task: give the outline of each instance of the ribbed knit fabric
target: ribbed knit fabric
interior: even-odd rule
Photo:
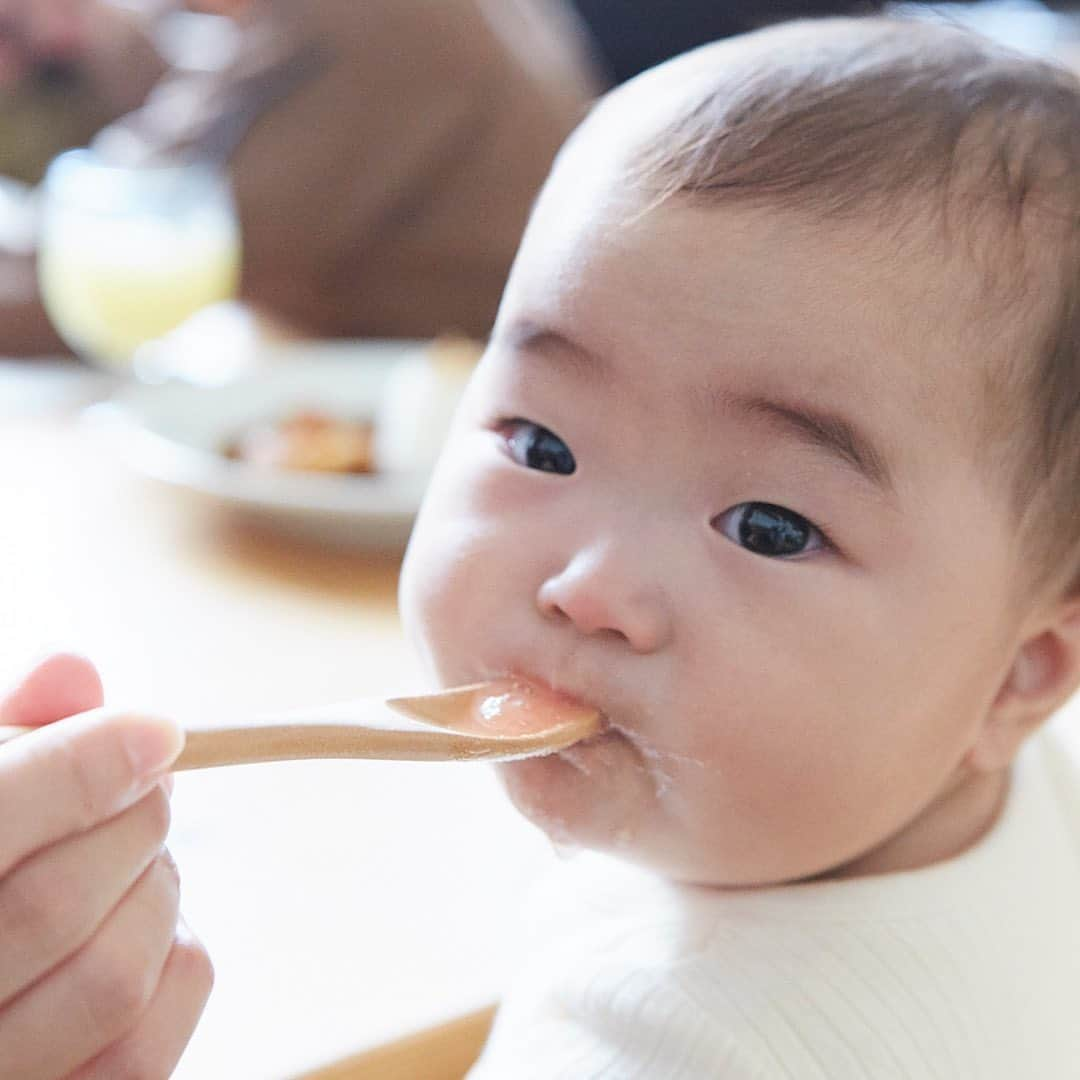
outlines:
[[[702,1080],[713,1077],[806,1080],[1075,1080],[1080,1077],[1080,771],[1066,738],[1051,730],[1034,738],[1020,755],[1006,807],[990,834],[963,856],[919,871],[739,892],[677,886],[638,869],[593,854],[580,855],[559,869],[532,909],[530,960],[505,996],[491,1040],[469,1080],[532,1078]]]

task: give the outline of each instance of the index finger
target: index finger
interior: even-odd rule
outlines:
[[[73,833],[82,832],[116,815],[147,792],[179,754],[184,742],[184,732],[175,722],[96,709],[33,731],[0,747],[0,878],[27,856]]]

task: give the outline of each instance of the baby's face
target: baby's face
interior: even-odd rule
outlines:
[[[900,257],[869,228],[812,226],[770,209],[692,207],[676,199],[652,209],[603,177],[563,163],[540,201],[513,274],[493,339],[474,379],[414,534],[403,577],[402,600],[407,622],[441,682],[457,685],[511,672],[540,680],[602,709],[610,725],[601,736],[556,755],[502,767],[514,804],[558,841],[617,851],[684,880],[723,885],[787,881],[835,869],[879,848],[965,777],[964,757],[1008,667],[1014,629],[1007,586],[1015,563],[1004,505],[978,470],[970,421],[979,351],[965,332],[964,299],[946,267],[909,250]]]

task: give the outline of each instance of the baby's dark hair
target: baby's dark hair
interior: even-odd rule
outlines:
[[[1024,332],[1005,356],[987,363],[984,402],[973,402],[982,423],[980,455],[1008,485],[1033,587],[1080,592],[1080,79],[1070,72],[1019,54],[956,27],[916,21],[865,18],[792,23],[699,51],[692,64],[701,87],[634,159],[634,176],[662,197],[688,198],[703,204],[743,201],[804,212],[820,220],[877,219],[895,231],[909,221],[932,222],[935,237],[970,256],[989,321],[1004,317]]]

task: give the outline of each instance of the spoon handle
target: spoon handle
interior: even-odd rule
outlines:
[[[207,768],[224,765],[306,759],[351,758],[389,760],[428,761],[486,760],[523,756],[523,749],[515,739],[513,747],[504,740],[486,740],[442,730],[378,728],[342,723],[260,723],[240,726],[188,729],[184,748],[173,767],[174,771]]]
[[[553,741],[550,733],[544,736],[487,739],[440,730],[406,730],[373,728],[337,723],[283,723],[279,724],[254,724],[188,729],[184,747],[170,771],[205,769],[219,766],[292,760],[341,758],[412,761],[512,760],[559,748]],[[0,726],[0,745],[38,729],[32,727]]]

